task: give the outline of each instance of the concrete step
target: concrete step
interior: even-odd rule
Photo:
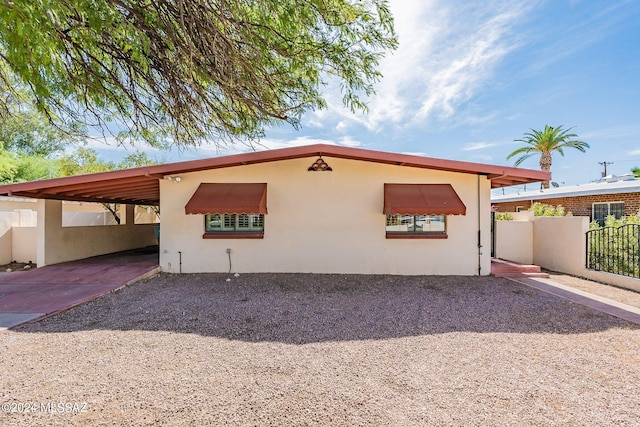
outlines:
[[[534,265],[508,266],[507,265],[497,265],[492,267],[492,272],[527,272],[536,273],[541,271],[541,267]]]
[[[501,259],[493,259],[491,265],[491,273],[496,277],[540,277],[549,278],[548,274],[541,272],[541,268],[537,265],[523,264]]]
[[[492,276],[500,278],[516,278],[520,277],[539,278],[550,278],[549,274],[542,272],[492,272]]]

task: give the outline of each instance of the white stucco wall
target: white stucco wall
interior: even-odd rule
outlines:
[[[11,212],[0,212],[0,264],[9,264],[12,260],[12,226],[14,219],[14,214]]]
[[[550,270],[562,272],[600,282],[634,290],[640,291],[640,279],[594,270],[586,269],[586,233],[589,228],[589,217],[536,217],[534,223],[534,263]]]
[[[589,217],[534,217],[529,227],[520,225],[520,221],[496,221],[496,257],[524,263],[532,263],[516,259],[526,248],[514,245],[515,242],[521,242],[523,246],[528,241],[532,242],[530,249],[533,254],[533,263],[549,270],[565,273],[592,280],[633,290],[640,291],[640,279],[587,269],[586,264],[586,239],[585,234],[588,230],[589,224]]]
[[[584,269],[584,273],[580,275],[580,276],[591,280],[624,288],[629,289],[640,292],[640,279],[633,278],[605,272],[600,271],[590,270]]]
[[[14,197],[0,196],[0,212],[11,212],[15,210],[19,210],[23,209],[30,210],[36,210],[36,200],[34,199]]]
[[[26,263],[30,261],[35,263],[37,259],[37,227],[12,227],[12,258],[18,262]]]
[[[160,222],[160,218],[151,207],[140,206],[136,206],[135,215],[135,224],[156,224]]]
[[[62,206],[59,201],[51,200],[38,200],[37,255],[37,263],[39,267],[47,265],[121,251],[149,246],[156,244],[152,224],[134,224],[134,206],[127,206],[126,217],[126,224],[104,226],[62,227]]]
[[[307,172],[315,158],[297,159],[183,174],[180,183],[160,180],[162,226],[161,231],[160,263],[164,272],[179,272],[179,252],[182,252],[182,272],[228,272],[229,264],[226,248],[231,248],[232,272],[295,272],[328,273],[467,275],[478,275],[478,179],[480,183],[480,204],[483,252],[481,259],[481,275],[490,274],[490,184],[485,177],[470,175],[324,157],[334,172]],[[466,216],[447,216],[448,239],[386,239],[383,194],[384,183],[450,183],[467,207]],[[267,183],[267,213],[263,239],[203,239],[204,215],[185,215],[184,207],[201,182]]]
[[[533,224],[533,263],[554,271],[559,271],[579,275],[585,270],[585,255],[586,247],[585,234],[588,229],[589,218],[576,216],[574,217],[535,217]]]
[[[529,264],[533,263],[533,221],[528,221],[500,220],[496,221],[494,231],[496,235],[495,242],[495,257],[523,264]]]

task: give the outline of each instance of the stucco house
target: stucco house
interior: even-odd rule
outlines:
[[[529,209],[534,202],[538,202],[551,205],[561,205],[568,211],[577,216],[588,216],[591,221],[597,221],[602,224],[608,215],[612,215],[617,218],[627,215],[637,214],[640,210],[640,179],[635,178],[631,175],[618,176],[608,176],[600,181],[586,184],[559,187],[521,192],[503,195],[492,195],[491,201],[496,212],[516,212]]]
[[[38,266],[96,254],[97,248],[104,253],[145,245],[154,240],[150,224],[135,224],[132,218],[133,205],[159,205],[161,214],[160,265],[164,272],[272,272],[463,275],[490,275],[491,189],[548,180],[549,174],[541,171],[415,156],[328,145],[311,145],[79,176],[0,186],[0,195],[38,198]],[[114,202],[128,204],[126,224],[110,226],[106,233],[87,229],[74,233],[60,226],[60,200]]]

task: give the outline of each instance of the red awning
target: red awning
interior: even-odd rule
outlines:
[[[185,207],[185,214],[241,213],[252,214],[267,214],[266,196],[267,183],[202,183],[195,192]]]
[[[384,184],[384,213],[390,215],[466,215],[466,207],[450,184]]]

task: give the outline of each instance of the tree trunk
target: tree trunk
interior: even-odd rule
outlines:
[[[119,205],[117,204],[113,204],[113,206],[110,204],[106,203],[102,203],[103,207],[107,209],[112,215],[117,224],[121,224],[121,220],[118,214]]]
[[[540,166],[541,170],[548,172],[550,172],[552,163],[552,158],[551,153],[547,152],[543,152],[541,153],[540,162]],[[545,181],[541,182],[541,189],[548,189],[549,187],[549,181]]]

